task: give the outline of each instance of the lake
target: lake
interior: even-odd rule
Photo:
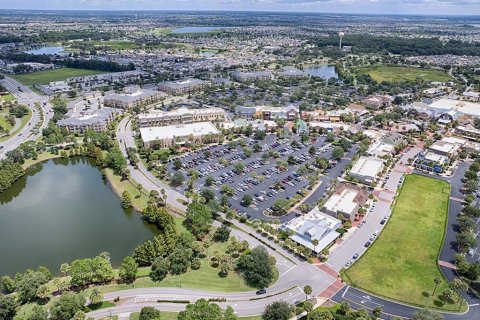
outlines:
[[[323,65],[318,65],[316,66],[304,67],[303,71],[312,76],[315,76],[320,77],[327,80],[331,78],[339,79],[338,78],[338,74],[335,70],[335,66]]]
[[[48,55],[52,55],[65,54],[64,49],[63,47],[59,46],[44,46],[46,47],[41,47],[39,48],[26,51],[25,52],[25,53],[39,55],[45,54]]]
[[[225,27],[180,27],[182,28],[177,28],[172,30],[172,33],[182,34],[187,33],[206,33],[219,30],[226,29]]]
[[[53,273],[58,274],[60,264],[80,258],[93,257],[104,251],[110,252],[113,266],[118,266],[126,255],[130,255],[138,244],[153,237],[156,232],[156,228],[144,222],[136,211],[122,209],[120,200],[102,177],[92,158],[72,158],[70,159],[57,159],[33,166],[27,170],[27,174],[19,180],[8,190],[0,195],[0,275],[8,274],[13,275],[17,272],[22,272],[27,268],[37,268],[40,264],[48,267]]]

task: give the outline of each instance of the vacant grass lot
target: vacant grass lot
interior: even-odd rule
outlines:
[[[84,76],[100,74],[105,73],[104,71],[67,68],[61,68],[57,69],[42,71],[33,72],[33,73],[13,75],[12,77],[27,86],[47,84],[54,81],[62,81],[70,77]]]
[[[161,320],[176,320],[178,315],[178,313],[174,312],[163,312],[162,310],[161,315]],[[262,319],[261,316],[255,316],[253,317],[241,317],[238,319],[243,320],[260,320]],[[139,318],[140,313],[132,313],[130,316],[129,320],[138,320]]]
[[[359,72],[370,75],[374,81],[379,83],[384,81],[400,83],[398,82],[414,81],[418,78],[423,80],[427,82],[445,82],[451,80],[450,76],[442,70],[428,69],[424,69],[409,67],[385,66],[375,66],[371,67],[358,68]]]
[[[32,116],[32,111],[28,108],[28,113],[20,119],[20,124],[15,130],[11,132],[7,135],[0,137],[0,142],[3,142],[9,139],[14,136],[22,130],[27,124],[30,120]],[[4,108],[0,113],[0,125],[10,131],[14,128],[7,122],[6,117],[7,117],[9,113],[9,109],[8,108]]]
[[[358,262],[349,269],[343,273],[345,280],[352,285],[378,295],[416,305],[424,305],[428,296],[427,306],[453,311],[459,311],[458,294],[454,296],[453,301],[447,302],[442,301],[442,292],[449,287],[438,267],[437,260],[438,253],[442,246],[447,218],[450,187],[448,183],[443,181],[418,175],[408,175],[401,190],[391,218],[380,236]],[[435,295],[431,297],[435,288],[434,279],[437,275],[443,280],[436,290]]]

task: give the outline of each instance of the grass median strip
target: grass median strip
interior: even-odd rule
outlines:
[[[410,304],[431,307],[451,311],[460,311],[459,296],[455,293],[451,299],[444,299],[443,294],[444,290],[448,289],[448,282],[443,276],[438,266],[438,254],[443,244],[448,211],[450,188],[449,184],[443,181],[418,175],[408,175],[401,190],[390,221],[380,236],[358,262],[349,269],[342,273],[344,279],[353,286],[381,296]],[[435,277],[440,277],[443,281],[436,287],[434,281]],[[462,309],[466,308],[464,303]]]

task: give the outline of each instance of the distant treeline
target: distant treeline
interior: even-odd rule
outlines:
[[[9,35],[0,35],[0,42],[1,44],[6,43],[12,43],[22,42],[22,38],[17,36]]]
[[[409,39],[397,37],[376,36],[364,34],[345,35],[342,41],[342,45],[347,46],[352,46],[353,53],[386,53],[397,54],[406,56],[427,55],[440,55],[447,54],[480,56],[480,44],[470,43],[455,40],[444,43],[437,38],[413,38]],[[328,46],[338,46],[339,42],[338,35],[332,35],[328,37],[320,37],[310,41],[321,49]]]
[[[109,40],[115,38],[123,37],[123,33],[119,32],[105,32],[98,30],[80,30],[82,31],[74,30],[63,30],[61,31],[53,31],[43,32],[37,35],[30,37],[30,41],[42,43],[47,42],[58,42],[72,40],[80,39],[101,40]]]
[[[117,62],[94,60],[67,59],[64,63],[66,67],[82,69],[97,70],[102,71],[117,72],[134,70],[135,68],[134,64],[132,63],[125,65],[118,64]]]
[[[52,62],[52,57],[48,55],[43,54],[39,55],[24,53],[6,53],[1,56],[1,57],[6,60],[10,60],[16,62],[32,62],[43,63],[48,64]]]

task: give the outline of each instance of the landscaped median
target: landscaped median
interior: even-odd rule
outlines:
[[[444,181],[418,175],[407,175],[403,184],[390,220],[379,237],[365,254],[349,269],[342,273],[342,278],[351,285],[376,295],[421,307],[425,306],[450,311],[463,311],[467,308],[465,304],[455,291],[448,299],[449,284],[440,271],[438,264],[438,256],[443,244],[447,220],[450,189],[450,185]],[[434,279],[440,277],[441,281],[437,286]]]

